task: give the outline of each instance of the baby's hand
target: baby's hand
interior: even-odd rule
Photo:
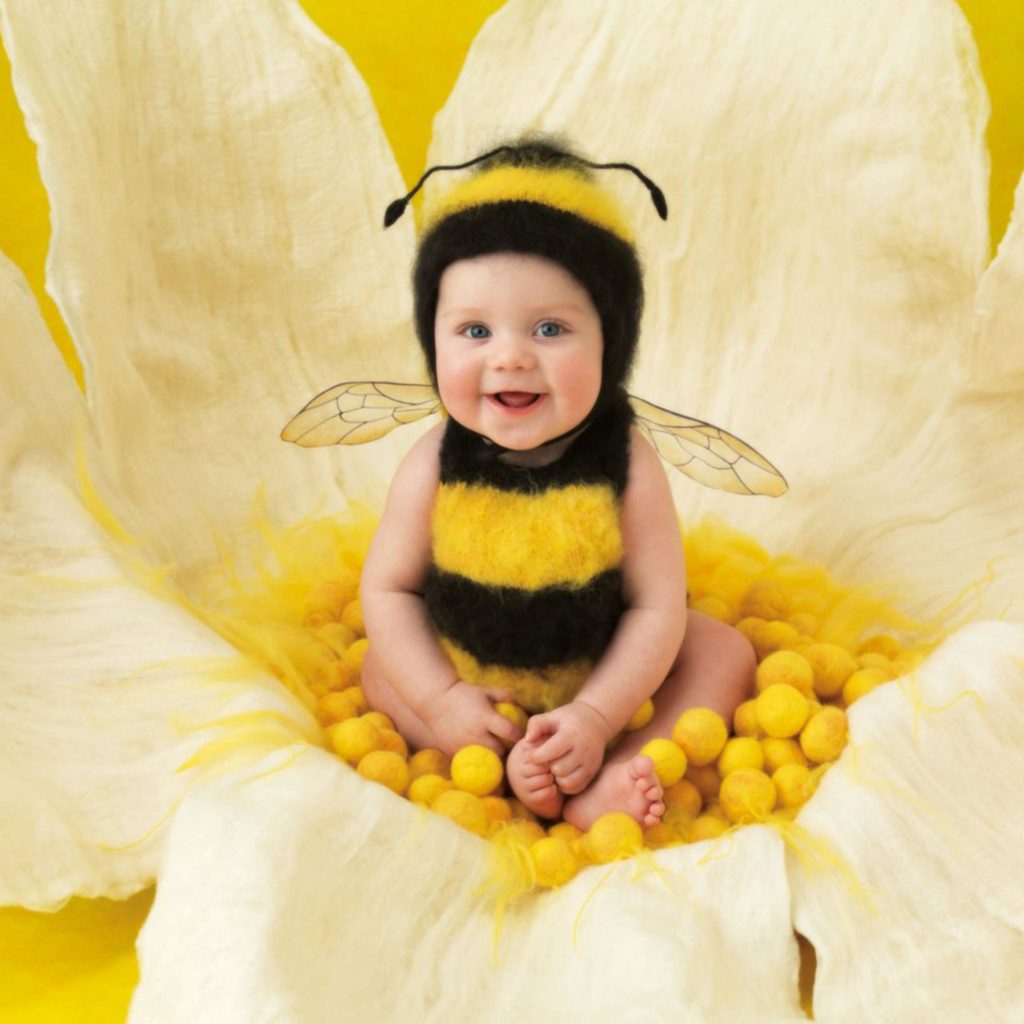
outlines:
[[[549,768],[559,789],[567,795],[579,793],[589,784],[603,763],[605,748],[609,738],[607,721],[594,709],[581,701],[574,701],[551,712],[531,717],[527,725],[526,738],[527,742],[541,745],[529,755],[532,760]]]
[[[503,758],[508,748],[523,737],[522,729],[496,711],[493,702],[513,699],[511,694],[458,681],[433,703],[428,714],[423,715],[425,721],[434,733],[444,754],[452,755],[462,748],[471,744],[479,744],[487,747]]]

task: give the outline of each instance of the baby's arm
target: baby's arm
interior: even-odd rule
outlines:
[[[634,427],[631,433],[629,477],[623,496],[620,522],[623,540],[623,591],[626,605],[610,644],[572,703],[530,720],[526,740],[533,742],[544,740],[533,756],[538,762],[551,765],[560,788],[571,794],[584,788],[600,766],[605,744],[621,731],[638,707],[660,687],[679,653],[686,627],[686,578],[681,533],[668,481],[658,455]]]
[[[519,728],[495,710],[491,699],[509,697],[461,682],[438,642],[424,605],[423,590],[431,555],[430,519],[439,482],[439,455],[443,424],[423,436],[404,459],[391,483],[385,510],[367,556],[361,580],[361,598],[366,629],[376,663],[389,684],[434,734],[443,751],[450,754],[469,743],[481,743],[502,754],[506,748],[501,741],[514,742],[522,736]]]

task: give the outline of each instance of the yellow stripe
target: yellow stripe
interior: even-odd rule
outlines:
[[[481,686],[508,689],[514,693],[516,703],[531,713],[545,712],[572,701],[593,669],[593,661],[583,659],[539,670],[515,668],[498,665],[481,665],[473,656],[445,637],[439,637],[440,644],[462,681]]]
[[[432,524],[434,561],[438,568],[489,586],[509,586],[532,590],[551,585],[581,587],[600,573],[619,566],[623,557],[617,500],[608,484],[574,485],[528,494],[463,483],[440,486],[434,507]]]
[[[578,173],[567,169],[550,170],[507,166],[480,173],[461,182],[436,198],[428,198],[424,204],[424,228],[427,232],[441,219],[469,207],[509,200],[524,200],[542,203],[570,212],[611,232],[626,242],[633,244],[633,234],[621,210],[610,195],[592,182]]]

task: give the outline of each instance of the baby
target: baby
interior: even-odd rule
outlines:
[[[749,643],[731,627],[686,608],[686,577],[680,529],[660,457],[638,432],[622,385],[635,350],[642,299],[641,272],[629,230],[582,160],[560,146],[530,140],[506,147],[429,209],[414,276],[418,334],[447,419],[420,439],[396,472],[362,577],[363,613],[370,645],[362,673],[368,704],[388,714],[415,748],[436,747],[448,754],[475,742],[507,756],[507,776],[514,795],[541,818],[564,818],[585,831],[601,814],[620,810],[651,826],[664,814],[663,793],[650,758],[638,752],[650,737],[669,736],[680,713],[691,706],[713,707],[727,719],[752,686],[755,658]],[[606,750],[648,696],[657,708],[650,722]],[[517,701],[530,715],[525,732],[494,708],[501,701]]]

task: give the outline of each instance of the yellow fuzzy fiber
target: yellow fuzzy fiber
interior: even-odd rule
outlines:
[[[541,202],[576,214],[584,219],[606,228],[627,242],[633,242],[633,235],[616,203],[599,188],[575,172],[540,170],[530,168],[502,167],[469,179],[455,186],[435,200],[423,203],[426,230],[442,217],[470,206],[511,199]]]
[[[365,648],[358,594],[359,576],[377,519],[363,507],[353,507],[347,517],[311,519],[280,530],[257,513],[255,524],[265,540],[265,554],[245,576],[226,560],[204,581],[189,607],[251,659],[266,667],[310,707],[316,707],[325,726],[343,716],[365,713],[365,702],[358,686],[358,666]],[[717,609],[719,617],[747,629],[752,622],[761,659],[785,644],[789,650],[824,640],[855,654],[886,663],[891,678],[915,664],[939,640],[939,624],[915,622],[871,590],[840,587],[825,571],[788,556],[773,557],[748,535],[715,521],[705,521],[684,532],[692,604]],[[487,832],[497,844],[491,862],[491,894],[500,910],[538,885],[530,848],[544,833],[532,815],[512,801],[512,820],[496,820]],[[250,735],[254,748],[262,753],[269,746],[291,746],[295,739],[282,724],[263,720],[253,721],[251,733],[216,737],[187,764],[216,765],[223,759],[225,742],[238,754]],[[847,872],[839,856],[795,825],[796,808],[777,810],[766,819],[805,862]],[[646,840],[652,848],[700,839],[700,828],[690,834],[691,815],[671,815]],[[716,798],[708,797],[703,814],[718,815]],[[581,865],[587,861],[586,845],[574,847]],[[818,765],[811,774],[815,785],[828,765]],[[857,881],[848,876],[849,885],[857,892]],[[550,703],[539,694],[538,708]],[[340,690],[344,697],[324,698]],[[457,662],[460,652],[448,651]],[[329,736],[320,741],[330,749]]]
[[[435,561],[439,568],[486,585],[534,589],[554,585],[586,585],[595,575],[618,566],[623,555],[617,501],[609,485],[574,485],[546,490],[535,495],[511,492],[459,482],[440,486],[432,526]]]
[[[470,654],[447,639],[441,639],[441,646],[452,662],[460,678],[475,685],[512,690],[517,695],[519,705],[526,711],[535,713],[550,710],[573,699],[587,678],[593,664],[585,659],[539,671],[496,665],[482,665]]]

